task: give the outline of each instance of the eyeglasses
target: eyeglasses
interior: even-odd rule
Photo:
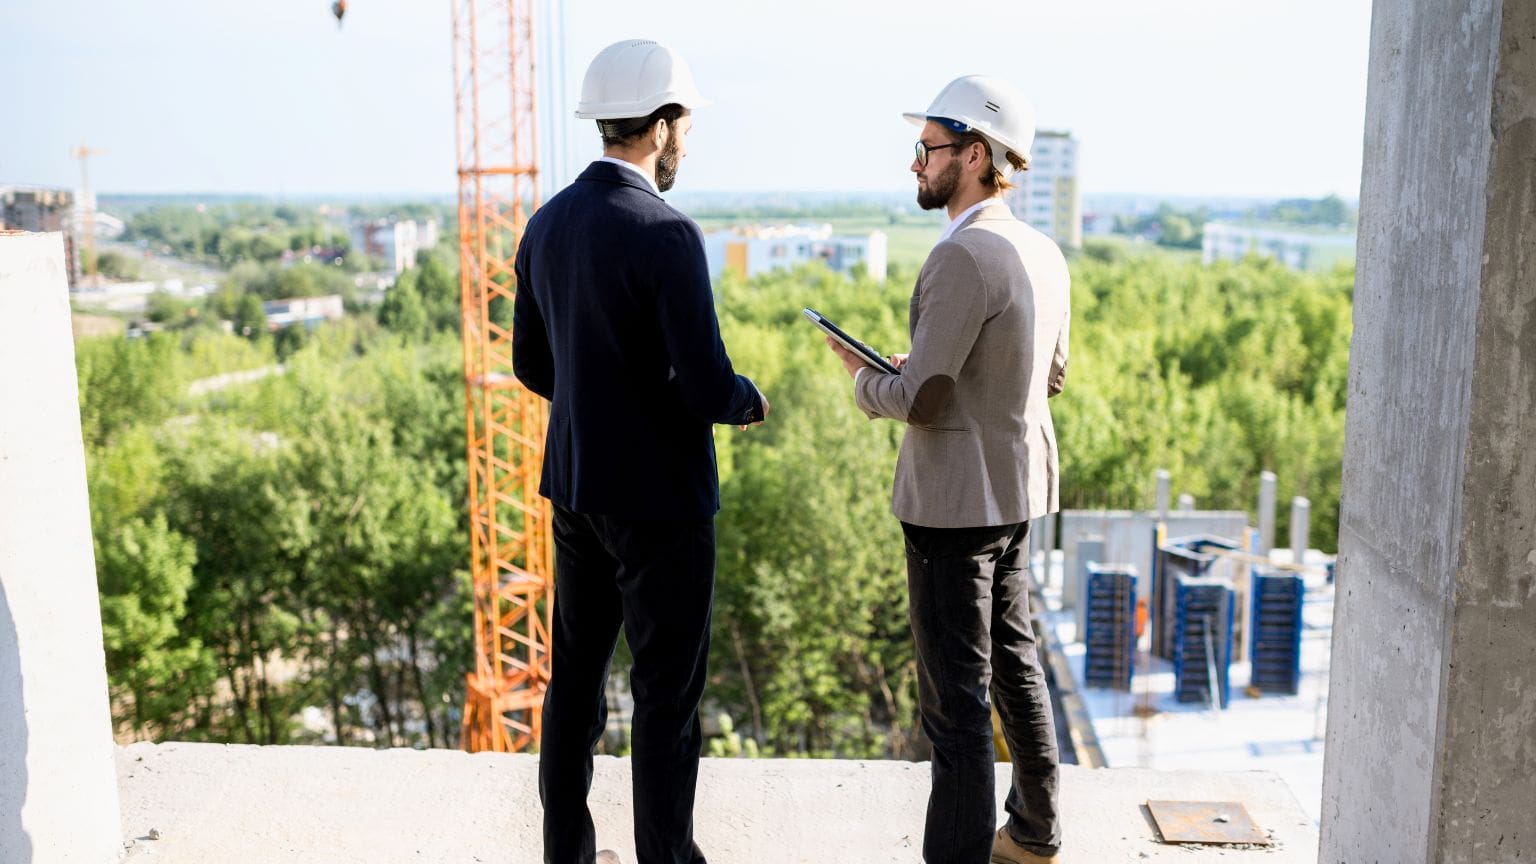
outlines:
[[[915,144],[915,153],[917,162],[920,167],[925,167],[928,163],[930,154],[934,151],[964,146],[970,142],[963,141],[940,145],[928,145],[919,139]]]

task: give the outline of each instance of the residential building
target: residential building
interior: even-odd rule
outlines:
[[[13,186],[0,186],[0,231],[9,230],[39,233],[48,232],[63,232],[65,242],[65,261],[70,288],[75,288],[79,271],[79,264],[76,257],[73,228],[75,195],[70,191],[51,187]]]
[[[341,319],[344,315],[343,298],[339,295],[327,295],[318,297],[294,298],[262,303],[269,330],[277,330],[296,324],[312,327],[321,322]]]
[[[706,253],[711,279],[717,279],[727,270],[747,278],[778,269],[785,269],[812,261],[820,261],[834,271],[850,275],[859,264],[872,279],[883,282],[886,274],[887,254],[887,238],[883,232],[873,231],[866,234],[834,234],[831,224],[813,225],[750,226],[710,232],[705,237]]]
[[[438,243],[438,223],[434,218],[422,221],[391,219],[361,221],[353,225],[352,234],[353,247],[364,251],[369,256],[382,259],[390,275],[395,276],[415,265],[418,252],[430,250]]]
[[[1356,234],[1349,228],[1281,223],[1242,223],[1208,222],[1203,226],[1202,261],[1207,264],[1220,260],[1239,260],[1250,254],[1274,258],[1289,267],[1299,270],[1323,270],[1342,262],[1352,262],[1355,257]]]
[[[1082,244],[1083,220],[1078,174],[1077,141],[1067,132],[1043,130],[1037,133],[1032,148],[1029,170],[1012,174],[1010,180],[1016,187],[1005,194],[1005,198],[1015,216],[1049,236],[1064,248],[1080,248]]]

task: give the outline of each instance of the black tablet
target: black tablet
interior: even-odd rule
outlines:
[[[851,337],[832,322],[814,310],[807,307],[802,311],[806,318],[819,327],[844,347],[864,360],[866,364],[888,374],[900,374],[899,370],[878,353],[865,344]]]

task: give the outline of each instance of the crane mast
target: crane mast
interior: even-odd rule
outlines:
[[[539,743],[542,703],[550,674],[550,620],[554,585],[551,507],[537,492],[549,407],[542,398],[523,388],[512,374],[512,302],[515,294],[514,257],[528,215],[539,205],[535,67],[534,0],[452,0],[458,204],[471,555],[474,601],[474,667],[468,674],[461,743],[469,751],[519,751]]]

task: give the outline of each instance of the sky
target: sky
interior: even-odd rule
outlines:
[[[950,79],[970,72],[998,75],[1015,82],[1035,104],[1041,128],[1070,131],[1077,139],[1083,192],[1210,197],[1358,196],[1370,21],[1369,0],[1093,0],[960,4],[931,0],[742,0],[569,0],[553,15],[554,0],[538,0],[541,15],[565,25],[547,69],[564,69],[565,105],[555,105],[559,79],[552,75],[540,120],[546,135],[565,134],[567,158],[550,160],[547,180],[559,183],[600,153],[593,124],[570,118],[587,62],[605,45],[626,38],[657,38],[683,53],[711,106],[698,110],[676,189],[689,192],[889,192],[911,189],[911,148],[916,132],[899,114],[924,108]],[[456,188],[450,0],[351,0],[344,25],[337,27],[326,0],[3,0],[0,8],[0,182],[76,186],[80,170],[69,150],[83,142],[108,151],[90,162],[97,193],[247,193],[280,197],[449,195]]]

